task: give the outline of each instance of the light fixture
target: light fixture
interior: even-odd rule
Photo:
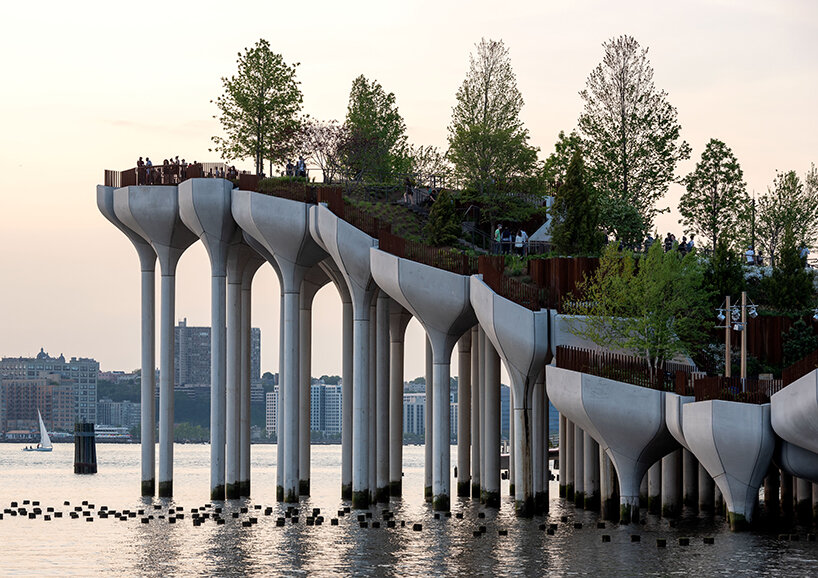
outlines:
[[[724,316],[723,310],[720,309],[718,314],[717,316],[717,320],[720,322],[724,322],[726,319],[725,314]],[[818,312],[816,312],[816,319],[818,319]]]
[[[756,305],[751,305],[749,308],[749,316],[754,319],[758,316],[757,309]]]
[[[730,312],[732,321],[736,322],[740,320],[741,316],[740,307],[736,306],[731,306],[731,310]]]
[[[813,319],[817,321],[818,321],[818,309],[815,309],[814,312]]]
[[[744,324],[742,323],[735,323],[733,326],[733,330],[736,331],[742,331],[744,328]]]

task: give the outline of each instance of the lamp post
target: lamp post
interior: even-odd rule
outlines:
[[[725,323],[724,327],[725,331],[725,377],[731,377],[731,329],[741,332],[741,353],[740,376],[742,383],[742,391],[746,390],[745,386],[747,358],[747,316],[753,319],[757,317],[757,307],[753,302],[748,303],[746,291],[741,295],[741,305],[731,305],[731,300],[729,295],[725,297],[725,301],[722,307],[718,309],[717,320]]]

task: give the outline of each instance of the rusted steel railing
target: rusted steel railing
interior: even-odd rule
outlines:
[[[818,368],[818,351],[817,349],[800,360],[786,368],[782,372],[782,378],[783,386],[789,385],[795,381],[808,374],[812,371]]]
[[[159,164],[149,167],[145,166],[126,169],[122,171],[104,170],[104,182],[105,186],[119,187],[145,185],[153,186],[170,185],[175,185],[192,178],[202,178],[215,177],[223,174],[225,178],[231,179],[245,177],[253,177],[258,182],[258,176],[233,171],[231,167],[221,161],[212,163]],[[246,182],[250,185],[252,178]],[[254,188],[246,190],[258,190]]]
[[[566,346],[558,346],[556,360],[557,367],[590,374],[647,388],[680,393],[690,396],[690,378],[694,368],[683,364],[665,363],[664,367],[652,374],[646,360],[642,358],[616,353],[589,350]]]
[[[389,229],[383,228],[379,235],[379,248],[396,256],[462,275],[471,275],[478,272],[477,259],[455,250],[428,246],[418,242],[408,240],[393,234]]]
[[[504,272],[505,266],[504,256],[493,256],[481,255],[478,262],[478,271],[483,277],[483,281],[496,293],[522,306],[534,311],[542,309],[546,304],[546,291],[533,285],[524,283],[511,277],[506,276]]]
[[[765,380],[735,377],[712,376],[697,378],[694,382],[695,401],[721,400],[757,404],[769,403],[771,396],[783,388],[783,380]]]
[[[547,289],[547,306],[556,309],[563,313],[563,304],[565,297],[575,292],[578,285],[583,281],[586,276],[591,276],[598,266],[600,259],[588,257],[556,257],[543,259],[531,259],[528,263],[528,268],[532,283],[541,288]]]

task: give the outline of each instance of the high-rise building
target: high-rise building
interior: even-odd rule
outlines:
[[[322,382],[318,382],[311,385],[310,430],[320,432],[324,434],[336,434],[341,433],[343,404],[342,399],[342,385],[328,385]],[[266,392],[266,428],[268,436],[277,433],[277,412],[279,386],[275,386],[272,392]]]
[[[403,433],[407,433],[420,436],[425,435],[425,409],[426,393],[405,393],[403,397]]]
[[[0,380],[0,430],[4,431],[37,429],[38,425],[37,411],[41,414],[48,431],[71,431],[75,420],[73,386],[70,381],[62,382],[59,374],[50,374],[34,378],[8,378]]]
[[[93,359],[72,357],[68,362],[63,355],[55,358],[51,357],[41,348],[40,353],[34,358],[3,358],[0,362],[0,378],[9,379],[31,379],[58,375],[61,384],[70,384],[73,398],[72,403],[73,407],[72,424],[74,420],[96,423],[97,397],[97,377],[99,370],[99,363]],[[36,421],[36,410],[34,417]]]
[[[175,328],[175,340],[174,344],[175,370],[174,382],[176,387],[187,385],[210,385],[211,341],[211,328],[206,326],[195,327],[187,325],[186,317]],[[251,376],[251,384],[257,384],[261,382],[260,363],[260,356],[261,336],[259,328],[251,328],[251,358],[250,362]]]
[[[266,428],[267,436],[270,437],[274,434],[277,434],[277,413],[279,397],[279,387],[277,384],[272,391],[266,393]]]
[[[99,424],[117,427],[132,428],[140,425],[141,408],[141,404],[129,401],[115,402],[109,399],[103,399],[98,401],[97,408],[97,419]]]

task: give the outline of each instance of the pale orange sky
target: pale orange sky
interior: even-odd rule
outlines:
[[[602,60],[602,41],[627,33],[649,48],[656,82],[677,108],[683,136],[693,147],[693,158],[677,174],[689,172],[709,138],[719,138],[732,148],[743,168],[749,190],[764,191],[778,169],[805,172],[818,158],[818,4],[809,0],[747,1],[615,1],[449,2],[441,0],[408,2],[183,2],[19,2],[3,8],[0,43],[5,58],[0,103],[3,114],[0,147],[0,355],[34,355],[41,346],[53,354],[94,356],[105,370],[139,367],[139,275],[136,255],[129,242],[96,211],[95,190],[105,170],[130,168],[139,156],[216,160],[207,150],[219,128],[211,101],[221,93],[220,77],[234,74],[237,53],[263,36],[289,62],[298,62],[305,112],[317,118],[343,120],[352,79],[362,73],[395,93],[412,143],[444,146],[454,95],[468,68],[468,56],[481,37],[505,40],[526,104],[522,115],[533,141],[547,157],[560,130],[572,130],[582,106],[579,94],[591,69]],[[209,325],[209,266],[204,248],[197,244],[185,254],[178,269],[177,316],[193,324]],[[316,301],[313,375],[340,372],[340,302],[332,289],[323,289]],[[278,371],[278,286],[269,266],[255,277],[253,324],[262,328],[262,369]],[[423,374],[423,333],[414,321],[408,334],[406,378]],[[682,189],[674,186],[665,202],[675,213],[659,217],[658,230],[680,232],[675,207]]]

